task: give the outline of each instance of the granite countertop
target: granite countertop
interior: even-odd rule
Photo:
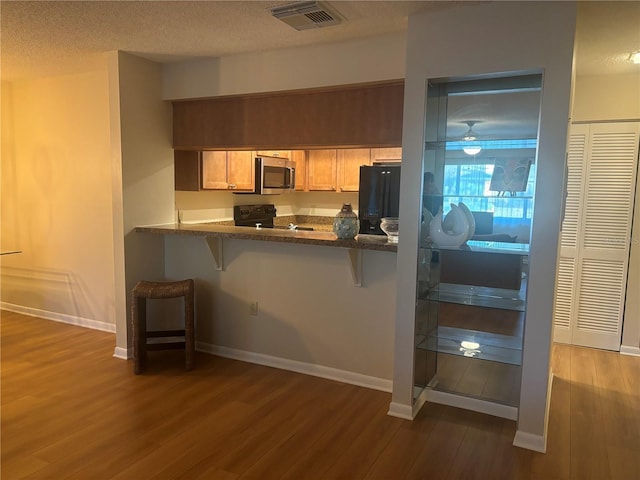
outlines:
[[[139,226],[135,228],[135,232],[168,235],[182,235],[212,237],[290,243],[369,250],[397,252],[397,244],[387,243],[387,237],[376,235],[358,235],[355,239],[341,240],[331,231],[323,231],[319,229],[313,231],[274,229],[265,228],[257,229],[253,227],[238,227],[219,223],[181,224],[171,224],[148,226]],[[311,226],[315,228],[320,225],[300,223],[299,226]]]

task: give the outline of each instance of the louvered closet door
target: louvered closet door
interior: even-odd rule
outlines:
[[[573,126],[570,138],[568,160],[569,171],[567,204],[561,240],[561,252],[558,267],[558,282],[555,311],[555,340],[580,345],[619,351],[624,307],[637,166],[640,123],[605,123]]]
[[[574,304],[573,297],[576,287],[577,277],[576,273],[578,252],[578,235],[581,218],[582,202],[584,186],[584,170],[586,163],[586,152],[589,133],[589,125],[576,125],[571,127],[567,156],[567,186],[564,216],[560,236],[560,254],[558,262],[557,274],[556,295],[554,309],[554,341],[565,343],[572,343],[572,319],[574,315]]]

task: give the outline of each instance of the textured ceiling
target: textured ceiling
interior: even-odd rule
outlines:
[[[271,16],[270,7],[291,3],[286,1],[126,1],[16,2],[2,0],[1,7],[2,73],[5,78],[29,76],[35,71],[72,69],[78,59],[87,60],[97,53],[120,49],[159,62],[172,62],[197,57],[214,57],[323,43],[336,42],[406,30],[408,14],[428,8],[451,8],[454,2],[368,1],[331,1],[332,5],[347,19],[342,25],[300,32]]]
[[[458,2],[390,1],[333,1],[329,3],[348,20],[337,26],[299,32],[270,16],[270,7],[291,2],[285,1],[48,1],[41,2],[1,0],[0,5],[1,27],[0,33],[2,78],[7,80],[63,73],[74,70],[75,65],[99,60],[100,53],[112,50],[122,50],[160,62],[178,61],[196,57],[213,57],[307,45],[342,41],[407,30],[407,16],[421,10],[454,8]],[[638,71],[639,67],[626,61],[630,51],[640,49],[640,1],[604,2],[579,2],[576,63],[578,74],[624,73]]]

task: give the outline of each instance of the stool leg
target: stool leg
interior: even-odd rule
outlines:
[[[187,293],[185,296],[185,365],[186,369],[189,370],[193,369],[195,357],[195,337],[194,304],[194,282],[191,280]]]
[[[134,371],[136,375],[141,373],[146,363],[146,299],[143,297],[134,297],[132,309],[133,336],[134,356]]]

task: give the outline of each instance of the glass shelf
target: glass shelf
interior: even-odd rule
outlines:
[[[525,296],[526,286],[518,290],[503,289],[497,288],[443,283],[433,288],[426,283],[420,282],[420,288],[419,293],[421,299],[442,302],[493,308],[525,312],[526,300]]]
[[[427,335],[416,338],[416,348],[465,357],[521,366],[522,356],[522,337],[508,336],[494,333],[449,327],[439,326],[436,330]]]

